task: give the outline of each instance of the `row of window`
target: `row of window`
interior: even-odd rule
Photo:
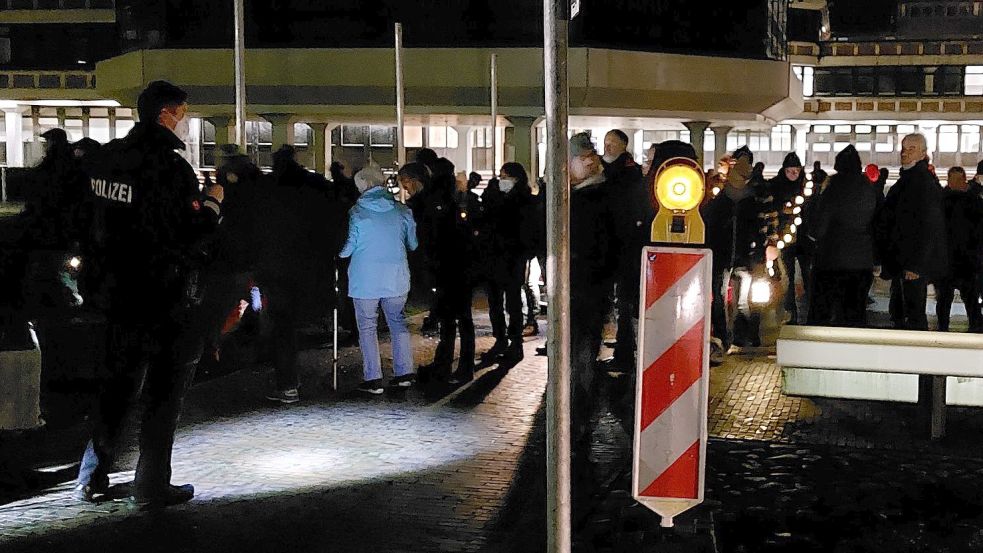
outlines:
[[[823,152],[838,151],[848,144],[854,144],[858,151],[893,152],[900,151],[901,140],[904,136],[918,131],[916,125],[813,125],[810,130],[811,149],[815,152]],[[979,152],[981,144],[981,127],[977,125],[950,125],[939,125],[936,131],[936,146],[935,151],[944,153],[965,152]]]
[[[980,15],[980,3],[976,2],[965,2],[958,5],[924,4],[914,4],[910,3],[902,4],[900,8],[901,17],[917,18],[920,17],[953,17],[960,16],[964,17]]]
[[[819,68],[796,66],[793,71],[803,82],[803,96],[974,96],[983,95],[983,66],[888,66]]]

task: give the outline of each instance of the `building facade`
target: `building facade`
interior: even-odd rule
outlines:
[[[796,150],[804,161],[831,164],[836,151],[853,142],[867,161],[896,168],[901,136],[915,130],[926,133],[936,166],[976,166],[983,134],[983,0],[893,2],[881,27],[840,32],[825,0],[759,0],[737,6],[681,8],[673,1],[584,0],[571,25],[569,65],[572,130],[591,130],[599,141],[610,127],[625,129],[638,160],[651,143],[676,138],[694,143],[706,163],[746,143],[774,172],[787,152]],[[370,157],[385,166],[395,164],[395,75],[392,22],[403,22],[407,150],[431,147],[461,168],[489,174],[506,160],[518,160],[540,175],[545,153],[540,3],[523,0],[429,0],[413,3],[373,0],[325,3],[311,0],[258,0],[247,3],[246,58],[248,151],[263,166],[281,144],[295,144],[305,164],[322,172],[334,158],[358,168]],[[168,79],[190,90],[194,118],[187,158],[201,169],[214,166],[216,148],[232,139],[233,85],[231,2],[168,0],[149,5],[131,0],[0,0],[0,53],[1,165],[30,166],[40,154],[37,136],[52,125],[65,128],[73,139],[89,136],[103,142],[125,133],[133,125],[136,94],[152,79]],[[490,116],[490,54],[498,55],[499,118],[494,132]],[[493,141],[498,143],[498,159],[490,159]]]

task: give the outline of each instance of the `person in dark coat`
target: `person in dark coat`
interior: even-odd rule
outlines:
[[[207,259],[205,245],[220,220],[223,189],[218,184],[201,193],[194,171],[176,150],[184,150],[187,137],[187,93],[170,83],[154,80],[140,95],[137,103],[140,122],[125,137],[106,144],[90,167],[88,198],[94,215],[87,239],[89,250],[102,269],[100,285],[108,327],[106,335],[107,373],[93,420],[92,436],[83,456],[73,497],[90,503],[109,488],[109,479],[129,410],[140,396],[144,396],[139,443],[140,453],[132,488],[137,505],[152,508],[186,502],[194,496],[194,486],[170,484],[172,445],[185,394],[192,381],[196,360],[201,350],[201,328],[198,311],[201,301],[199,273]]]
[[[745,147],[734,153],[735,165],[729,170],[727,183],[723,191],[707,205],[703,212],[706,229],[706,245],[713,253],[713,266],[712,335],[721,341],[725,353],[731,344],[739,346],[749,345],[760,346],[759,322],[760,316],[750,303],[751,276],[761,274],[767,261],[777,258],[777,216],[773,217],[774,205],[760,201],[751,185],[751,153]],[[726,304],[727,292],[732,278],[736,278],[735,289],[737,308],[732,333]]]
[[[895,329],[928,330],[928,323],[926,313],[927,285],[931,280],[943,275],[947,264],[944,211],[941,190],[934,175],[929,170],[925,137],[920,134],[910,134],[903,139],[901,154],[901,176],[888,192],[878,219],[876,237],[882,262],[881,278],[892,281],[890,312]]]
[[[948,170],[948,186],[944,190],[944,208],[946,222],[949,266],[945,276],[935,280],[938,324],[938,331],[948,331],[954,291],[958,289],[968,315],[970,332],[983,333],[983,315],[980,308],[978,281],[981,270],[981,255],[983,251],[983,199],[969,191],[965,171],[960,167],[953,167]]]
[[[285,145],[274,154],[273,172],[264,179],[259,195],[263,211],[258,240],[257,280],[264,296],[268,299],[267,315],[271,324],[271,338],[276,376],[275,389],[267,395],[268,399],[286,404],[298,401],[299,375],[297,365],[297,329],[303,322],[318,320],[332,307],[333,298],[324,297],[319,291],[327,272],[324,266],[326,258],[335,258],[345,234],[327,236],[322,225],[329,224],[345,230],[343,212],[333,214],[325,195],[326,184],[323,177],[308,171],[296,161],[294,148]]]
[[[835,172],[826,189],[818,199],[809,231],[816,244],[814,264],[814,282],[808,320],[809,325],[862,327],[866,325],[866,302],[871,283],[874,262],[873,223],[877,205],[876,192],[862,172],[861,160],[855,148],[851,144],[836,155],[834,167]]]
[[[482,355],[482,360],[487,363],[501,358],[506,365],[513,365],[523,359],[522,334],[524,323],[521,298],[526,262],[535,252],[534,234],[537,230],[536,207],[528,181],[528,176],[522,164],[510,162],[501,167],[497,195],[494,191],[490,197],[483,196],[482,202],[485,207],[485,246],[483,254],[486,260],[486,290],[493,333],[495,340],[493,347]]]
[[[353,179],[345,174],[346,169],[344,164],[338,161],[333,161],[329,168],[329,172],[331,179],[331,188],[338,200],[342,201],[352,207],[360,195]]]
[[[438,316],[440,331],[440,340],[437,346],[432,364],[423,370],[431,376],[442,377],[450,373],[450,383],[457,384],[470,381],[474,378],[475,334],[472,313],[473,288],[478,278],[478,245],[482,239],[484,208],[479,197],[468,189],[469,184],[461,172],[455,179],[453,192],[447,205],[448,216],[440,222],[446,227],[438,234],[434,249],[437,272],[436,276]],[[455,338],[460,333],[460,354],[457,369],[451,374],[451,367],[453,363]]]
[[[777,212],[780,237],[791,236],[794,241],[785,244],[782,254],[782,262],[785,268],[788,283],[784,300],[784,308],[789,317],[789,324],[797,324],[799,315],[798,309],[796,267],[797,261],[806,297],[809,297],[811,281],[812,243],[807,234],[805,213],[802,207],[805,197],[805,173],[801,160],[794,151],[786,155],[779,173],[769,181],[769,187]]]
[[[206,350],[201,363],[218,362],[221,350],[220,339],[223,326],[230,312],[239,306],[240,301],[248,299],[257,257],[257,234],[262,226],[257,219],[260,215],[262,207],[258,205],[258,196],[262,173],[256,165],[234,145],[222,146],[222,155],[216,173],[217,182],[224,187],[225,197],[223,204],[223,220],[212,240],[212,262],[203,276],[207,293],[204,298],[202,309],[206,330]]]
[[[445,204],[451,191],[446,185],[440,190],[435,190],[434,183],[438,176],[453,177],[453,164],[450,164],[450,174],[447,166],[450,162],[445,159],[446,163],[438,163],[439,159],[433,150],[425,148],[418,151],[416,155],[416,162],[426,167],[429,176],[424,183],[424,187],[407,199],[407,205],[413,212],[417,227],[419,246],[410,259],[413,276],[410,296],[413,301],[424,304],[428,310],[421,329],[424,334],[432,334],[438,331],[437,296],[435,292],[436,269],[433,251],[434,230],[434,219],[439,207]]]
[[[617,311],[617,334],[613,357],[599,362],[605,370],[631,373],[635,370],[636,333],[639,310],[640,269],[641,249],[648,241],[654,213],[647,186],[640,167],[628,151],[628,137],[624,132],[615,129],[608,132],[604,141],[605,153],[602,162],[605,178],[609,186],[617,216],[614,222],[616,231],[616,255],[618,260],[617,275],[614,289]],[[659,147],[666,151],[671,150],[671,146],[666,143]],[[662,162],[666,160],[671,154],[661,155]]]
[[[573,489],[579,493],[590,489],[594,482],[589,461],[591,432],[590,417],[596,397],[595,364],[601,344],[604,318],[609,302],[609,292],[617,275],[616,222],[618,215],[615,209],[612,194],[613,188],[606,180],[601,161],[595,150],[588,133],[577,133],[569,139],[569,175],[571,188],[570,274],[571,370],[572,374],[571,393],[572,471]],[[575,498],[572,503],[575,517],[585,506]]]
[[[55,128],[40,135],[45,141],[45,154],[40,163],[30,171],[30,185],[26,191],[25,206],[21,216],[25,225],[25,232],[22,238],[22,247],[29,252],[27,275],[24,281],[24,296],[27,300],[28,313],[37,323],[41,319],[61,318],[68,309],[81,305],[82,299],[74,282],[75,271],[66,266],[66,259],[77,253],[79,240],[86,228],[86,196],[89,182],[80,162],[76,160],[64,130]]]

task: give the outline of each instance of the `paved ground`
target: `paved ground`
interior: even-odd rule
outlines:
[[[10,438],[0,449],[18,446],[31,465],[50,470],[35,473],[38,485],[53,484],[52,488],[0,504],[0,551],[128,551],[541,551],[545,532],[543,414],[545,358],[531,356],[539,340],[529,340],[526,361],[507,372],[490,368],[468,389],[432,388],[389,393],[377,399],[356,398],[349,392],[359,379],[357,350],[344,350],[339,393],[330,391],[330,349],[311,348],[303,353],[305,402],[291,407],[270,406],[262,398],[270,379],[269,369],[246,369],[195,386],[176,443],[174,481],[195,483],[199,494],[192,503],[157,513],[137,513],[122,501],[81,508],[67,498],[72,465],[81,446],[77,425]],[[627,382],[603,377],[592,457],[600,468],[591,512],[575,533],[577,552],[636,551],[983,551],[983,444],[983,409],[950,408],[949,435],[943,442],[931,443],[917,427],[917,411],[912,405],[789,397],[781,393],[781,375],[767,347],[734,354],[711,372],[710,429],[706,503],[678,519],[675,531],[659,530],[656,517],[630,500],[629,441],[615,412]],[[415,347],[418,362],[428,361],[436,342],[418,336]],[[487,317],[479,319],[479,351],[489,346]],[[133,475],[121,471],[113,482],[124,482]],[[132,450],[119,465],[132,467]]]

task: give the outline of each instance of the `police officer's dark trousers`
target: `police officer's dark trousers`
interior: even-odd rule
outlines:
[[[93,422],[92,438],[84,451],[78,479],[80,485],[105,486],[108,482],[108,475],[116,458],[129,412],[134,405],[141,401],[143,408],[140,420],[139,446],[140,454],[134,481],[134,494],[150,497],[167,492],[171,476],[171,457],[174,435],[186,392],[193,379],[195,366],[201,349],[201,325],[197,324],[197,313],[183,309],[168,320],[154,323],[110,321],[107,328],[106,345],[106,366],[108,377],[101,392]]]
[[[474,367],[475,345],[475,331],[472,316],[472,286],[467,283],[452,282],[445,285],[438,284],[439,305],[440,340],[435,353],[434,364],[442,370],[449,369],[453,361],[454,347],[456,335],[459,328],[461,345],[458,371],[473,371]]]
[[[525,267],[520,264],[510,270],[507,279],[490,279],[486,285],[489,305],[489,314],[496,345],[500,344],[504,346],[507,338],[521,343],[524,320],[522,316],[522,306],[521,291]],[[506,325],[506,311],[508,315],[508,324]]]

